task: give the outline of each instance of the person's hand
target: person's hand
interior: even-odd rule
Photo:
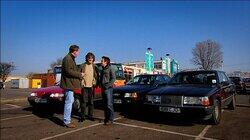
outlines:
[[[84,77],[85,75],[85,73],[81,73],[81,76]]]

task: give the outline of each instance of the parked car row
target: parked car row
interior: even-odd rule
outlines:
[[[249,91],[250,89],[250,78],[244,78],[245,85],[246,91]]]
[[[213,124],[219,124],[221,117],[221,109],[227,107],[233,110],[235,109],[235,97],[236,93],[235,86],[227,76],[224,72],[210,70],[212,71],[194,71],[180,72],[175,75],[169,80],[169,77],[162,75],[140,75],[133,78],[127,85],[115,88],[114,91],[114,100],[116,104],[121,104],[125,105],[129,103],[138,104],[143,104],[145,108],[152,108],[161,112],[171,113],[178,114],[185,114],[198,116],[205,120],[209,121]]]
[[[148,74],[138,75],[133,78],[123,86],[114,87],[113,95],[115,104],[125,106],[138,106],[147,109],[153,109],[156,111],[168,113],[181,114],[194,115],[209,121],[213,124],[219,124],[221,119],[221,114],[222,108],[228,108],[234,110],[236,105],[235,101],[236,89],[237,89],[235,85],[224,72],[212,70],[208,71],[200,70],[202,71],[192,71],[180,72],[176,74],[171,78],[167,75],[157,74]],[[35,106],[39,104],[48,104],[54,106],[63,105],[63,90],[58,85],[53,87],[44,88],[33,91],[28,98],[31,105]],[[79,111],[79,103],[78,96],[80,93],[80,89],[75,91],[75,101],[73,107],[74,110]],[[100,88],[95,89],[97,95],[100,95]]]

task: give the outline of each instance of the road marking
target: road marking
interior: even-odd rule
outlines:
[[[76,132],[82,130],[97,126],[104,124],[102,123],[99,123],[95,124],[88,126],[77,129],[70,131],[66,131],[68,132],[63,133],[48,137],[40,139],[41,140],[47,140],[62,136]],[[117,118],[113,119],[116,120],[123,118],[121,117],[119,117]]]
[[[5,110],[14,109],[21,108],[21,106],[10,104],[4,104],[12,107],[2,108],[0,109],[1,111]]]
[[[248,104],[236,104],[236,106],[241,107],[250,107],[250,105]]]
[[[129,127],[138,128],[149,130],[160,132],[172,134],[177,135],[189,137],[196,138],[199,136],[188,134],[187,134],[176,132],[165,130],[160,129],[152,128],[141,126],[140,126],[129,124],[114,122],[114,124],[125,126]],[[215,139],[203,137],[201,137],[202,139],[209,140],[215,140]]]
[[[31,115],[26,115],[14,117],[6,118],[0,120],[2,121],[10,120],[14,119],[23,118],[33,116],[33,114],[29,114]]]
[[[23,101],[27,101],[27,98],[17,98],[15,99],[1,99],[1,103],[15,102]]]
[[[207,132],[212,126],[213,125],[207,125],[198,136],[195,140],[200,140],[204,137]],[[221,113],[225,112],[224,111],[224,110],[223,108]]]
[[[7,105],[17,108],[18,108],[22,107],[17,105],[12,104],[4,104]]]
[[[212,126],[211,125],[207,125],[203,130],[198,136],[198,137],[195,138],[195,140],[200,140],[204,137],[207,132]]]

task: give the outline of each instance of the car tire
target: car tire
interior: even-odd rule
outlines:
[[[212,113],[212,115],[210,119],[211,124],[216,125],[220,123],[221,117],[221,112],[222,108],[221,110],[221,104],[219,100],[217,99],[215,99],[214,102],[214,107]]]
[[[243,88],[242,92],[244,93],[242,94],[247,94],[246,88]]]
[[[80,105],[81,101],[79,96],[75,96],[74,99],[74,101],[72,107],[73,110],[78,113],[80,112]]]
[[[236,108],[236,102],[235,93],[232,98],[232,101],[229,103],[228,108],[228,109],[233,110],[237,109]]]

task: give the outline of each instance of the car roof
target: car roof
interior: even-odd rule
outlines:
[[[228,78],[240,78],[242,77],[236,76],[231,76]]]
[[[224,71],[214,70],[189,70],[191,71],[187,70],[189,71],[182,71],[177,73],[190,73],[203,72],[222,72]]]

